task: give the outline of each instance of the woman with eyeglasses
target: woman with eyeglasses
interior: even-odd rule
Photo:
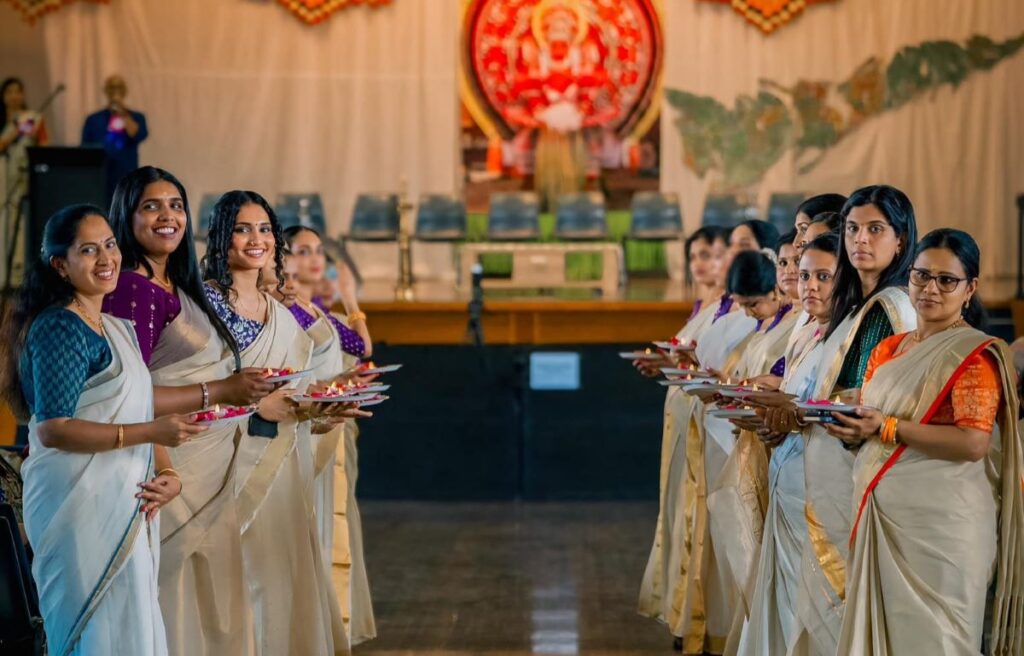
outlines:
[[[856,400],[871,352],[884,338],[916,328],[916,316],[905,288],[916,242],[916,220],[911,202],[903,192],[889,185],[874,185],[853,191],[843,208],[843,236],[833,291],[831,318],[825,336],[816,385],[809,398],[816,400],[840,398]],[[799,411],[791,403],[765,411],[765,424],[776,433],[789,433],[803,428],[807,440],[805,450],[806,515],[809,535],[801,568],[800,596],[797,602],[797,626],[791,654],[835,654],[844,607],[847,547],[852,518],[852,470],[855,453],[826,432],[820,424],[804,425]]]
[[[1012,654],[1024,649],[1022,598],[1024,579],[1024,492],[1022,488],[1022,447],[1017,426],[1016,384],[1011,354],[1005,343],[981,332],[985,317],[977,295],[980,254],[975,240],[961,230],[943,229],[930,232],[918,245],[910,277],[910,295],[917,314],[917,329],[884,339],[873,351],[865,374],[857,417],[836,416],[839,424],[826,428],[831,436],[859,449],[854,466],[855,508],[847,586],[847,603],[837,653],[866,655],[918,653],[969,654]]]
[[[768,474],[768,499],[760,552],[750,607],[749,622],[742,632],[738,653],[748,655],[786,654],[795,630],[795,617],[801,559],[807,539],[805,510],[804,436],[799,432],[776,434],[763,427],[758,430],[759,437],[772,449]],[[825,234],[804,245],[799,264],[799,286],[803,311],[811,320],[795,329],[786,352],[786,369],[779,390],[804,402],[814,387],[823,346],[822,337],[831,318],[831,299],[839,247],[838,236]]]

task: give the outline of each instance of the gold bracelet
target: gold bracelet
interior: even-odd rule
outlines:
[[[367,316],[365,312],[359,311],[352,311],[348,316],[350,323],[358,321],[366,322]]]
[[[177,479],[180,481],[181,479],[179,473],[173,468],[165,468],[157,472],[156,476],[158,477],[163,475],[167,475]]]
[[[118,425],[117,430],[117,439],[115,449],[123,449],[124,445],[125,430],[123,425]]]
[[[210,397],[208,385],[206,382],[201,382],[200,384],[202,396],[202,404],[200,410],[203,411],[207,410],[210,406]]]

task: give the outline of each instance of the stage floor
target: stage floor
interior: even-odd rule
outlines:
[[[367,560],[380,638],[356,647],[354,654],[432,656],[555,654],[626,655],[673,654],[670,636],[662,625],[636,614],[637,597],[658,513],[656,503],[548,503],[443,504],[392,502],[365,502],[361,504]]]

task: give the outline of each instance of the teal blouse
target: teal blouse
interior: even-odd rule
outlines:
[[[77,314],[63,307],[50,307],[43,311],[31,324],[20,360],[20,373],[22,389],[29,410],[38,422],[54,418],[74,416],[81,393],[87,380],[110,366],[112,355],[107,341],[90,328]]]

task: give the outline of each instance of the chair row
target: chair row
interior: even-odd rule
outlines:
[[[540,198],[535,192],[502,192],[491,195],[488,217],[488,238],[493,241],[529,241],[539,238]],[[636,240],[674,240],[680,238],[683,230],[678,194],[642,190],[634,194],[630,205],[631,220],[628,238]],[[599,192],[582,192],[563,195],[557,200],[555,234],[561,240],[602,240],[608,237],[605,197]],[[414,235],[417,240],[447,242],[465,240],[467,233],[467,215],[464,202],[458,196],[449,194],[423,194],[418,205]],[[347,239],[357,241],[393,241],[398,238],[400,227],[399,195],[394,193],[363,193],[357,198]],[[321,197],[318,193],[280,194],[275,205],[275,210],[283,226],[307,225],[326,235],[326,221]],[[733,195],[712,195],[707,198],[702,218],[702,225],[732,226],[750,218],[759,218],[756,208],[742,204]],[[771,196],[767,220],[783,230],[790,226],[797,206],[806,197],[802,194],[778,193]],[[204,237],[208,229],[210,214],[219,195],[208,194],[203,197],[200,209],[199,234]]]

